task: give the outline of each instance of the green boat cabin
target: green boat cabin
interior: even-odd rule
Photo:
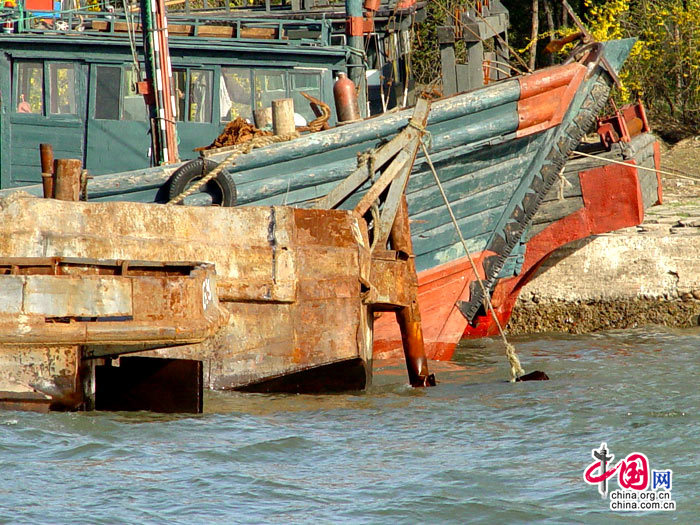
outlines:
[[[126,35],[72,35],[2,34],[0,38],[0,91],[2,95],[0,121],[0,164],[2,189],[41,181],[38,144],[52,143],[56,158],[80,158],[90,173],[96,175],[137,169],[149,166],[151,141],[144,97],[136,92],[135,83],[139,78],[134,53],[143,72],[140,39],[133,49]],[[328,103],[332,110],[331,124],[336,123],[332,90],[336,72],[346,70],[347,47],[288,42],[282,44],[193,37],[170,37],[170,48],[176,97],[176,115],[180,157],[184,160],[198,156],[194,148],[209,145],[221,132],[227,123],[239,116],[252,121],[254,109],[269,106],[273,99],[293,98],[297,115],[307,122],[316,118],[308,102],[300,93],[304,92]]]

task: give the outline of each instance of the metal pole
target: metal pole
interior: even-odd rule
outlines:
[[[348,46],[357,52],[350,53],[348,64],[348,76],[354,83],[358,91],[358,98],[361,114],[365,116],[365,91],[366,85],[363,60],[364,48],[364,17],[362,0],[345,0],[346,18],[346,33],[348,40]]]
[[[54,177],[54,155],[52,145],[43,142],[40,147],[41,172],[44,198],[54,198],[54,186],[55,182]]]
[[[169,51],[167,23],[164,0],[141,0],[141,11],[147,79],[152,87],[154,94],[154,101],[150,108],[150,114],[153,124],[152,129],[154,133],[153,141],[155,164],[178,162],[179,158],[177,147],[177,142],[175,120],[175,98],[172,87],[172,70]]]

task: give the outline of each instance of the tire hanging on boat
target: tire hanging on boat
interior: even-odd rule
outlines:
[[[168,197],[171,200],[178,196],[183,192],[193,183],[203,177],[218,165],[216,162],[200,157],[186,163],[175,171],[169,180]],[[236,205],[237,199],[237,192],[235,183],[230,175],[223,170],[219,175],[210,181],[200,191],[208,193],[212,196],[213,204],[225,207],[232,207]],[[181,200],[179,204],[184,204]]]

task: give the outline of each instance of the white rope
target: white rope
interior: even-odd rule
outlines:
[[[488,309],[497,327],[504,344],[506,354],[510,367],[511,382],[515,382],[518,377],[524,375],[525,373],[521,365],[514,346],[508,342],[505,332],[496,314],[482,280],[479,275],[474,261],[463,237],[455,216],[443,188],[426,147],[421,139],[420,145],[440,191],[466,254],[478,283],[482,291]]]
[[[609,159],[603,156],[574,151],[573,154],[585,157],[593,158],[615,164],[632,167],[640,170],[653,172],[694,181],[700,181],[700,177],[694,177],[689,175],[666,171],[660,169],[650,168],[631,163]]]
[[[573,187],[573,184],[563,175],[565,167],[563,165],[558,175],[559,179],[558,200],[564,200],[564,187]]]

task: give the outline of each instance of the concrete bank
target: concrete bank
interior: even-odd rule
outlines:
[[[630,328],[647,324],[659,324],[676,327],[698,326],[700,313],[700,187],[691,182],[674,180],[663,184],[667,203],[648,210],[643,225],[579,241],[561,248],[545,263],[536,276],[522,291],[514,309],[508,328],[510,334],[549,332],[581,333],[610,328]]]

